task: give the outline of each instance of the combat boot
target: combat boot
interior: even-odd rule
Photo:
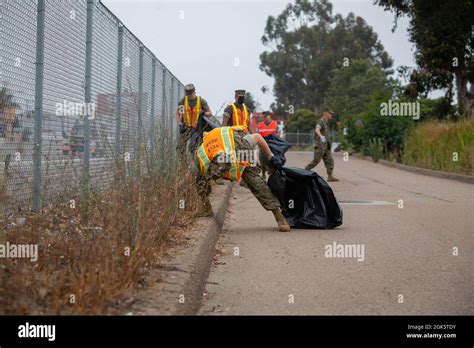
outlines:
[[[329,182],[339,182],[339,179],[335,177],[331,174],[329,174],[327,180]]]
[[[201,205],[199,205],[198,210],[196,213],[196,216],[197,218],[202,217],[210,217],[214,216],[211,203],[208,197],[204,198],[203,197],[203,201]]]
[[[289,232],[291,229],[286,219],[281,212],[280,209],[274,209],[276,210],[272,210],[272,212],[278,225],[280,233],[281,232]]]

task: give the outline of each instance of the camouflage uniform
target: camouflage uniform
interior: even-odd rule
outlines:
[[[247,185],[250,190],[260,203],[265,210],[274,210],[280,208],[280,204],[277,198],[275,197],[266,183],[260,175],[261,169],[255,165],[245,168],[242,174],[242,179]],[[230,167],[230,164],[224,163],[216,163],[213,161],[210,165],[207,175],[197,174],[197,184],[200,196],[204,202],[208,202],[208,197],[211,191],[210,186],[211,173],[213,174],[219,172],[223,175],[227,172]],[[237,130],[234,134],[235,150],[238,151],[240,150],[253,151],[254,147],[244,138],[245,134]],[[199,161],[195,155],[195,163],[197,169],[199,166]]]
[[[305,167],[306,170],[310,170],[317,166],[322,159],[323,159],[326,169],[328,176],[332,176],[332,173],[334,169],[334,160],[331,153],[330,142],[329,144],[328,137],[329,134],[328,123],[322,118],[317,122],[316,127],[320,129],[321,134],[326,137],[326,142],[322,143],[320,138],[315,132],[314,145],[314,157],[312,161]]]
[[[266,177],[266,173],[270,173],[270,167],[268,159],[265,157],[262,151],[259,151],[259,161],[262,172],[262,177],[265,181]]]

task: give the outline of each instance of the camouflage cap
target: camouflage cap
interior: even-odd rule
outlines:
[[[241,89],[239,90],[235,90],[235,95],[240,96],[245,96],[246,91]]]
[[[195,86],[192,84],[188,84],[184,86],[185,92],[190,94],[195,91]]]
[[[211,176],[211,178],[216,179],[222,178],[231,168],[231,163],[225,162],[223,162],[219,160],[220,156],[216,156],[211,162],[209,166],[209,172]]]

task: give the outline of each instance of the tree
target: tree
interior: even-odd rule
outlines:
[[[410,78],[412,92],[425,94],[433,89],[447,89],[446,98],[451,102],[455,84],[457,95],[457,102],[460,112],[474,116],[474,61],[472,53],[474,48],[474,2],[470,0],[447,1],[443,0],[376,0],[377,4],[395,13],[395,29],[398,18],[405,15],[410,18],[409,36],[411,41],[416,45],[415,59],[418,67],[412,71]],[[471,91],[467,90],[468,81],[471,85]]]
[[[260,55],[261,64],[260,69],[275,79],[273,90],[276,100],[273,110],[284,114],[292,104],[294,110],[302,107],[318,111],[324,100],[324,96],[330,84],[331,72],[337,67],[356,59],[364,59],[388,71],[392,64],[392,60],[385,51],[377,36],[361,17],[356,17],[353,13],[349,13],[345,18],[338,14],[332,16],[332,4],[327,0],[297,0],[287,6],[283,12],[277,17],[269,16],[261,42],[270,49]]]
[[[394,154],[398,160],[402,157],[403,143],[407,130],[411,128],[414,124],[413,118],[405,116],[381,116],[380,112],[380,108],[383,103],[392,98],[391,92],[384,91],[373,95],[365,111],[358,115],[350,118],[348,122],[348,139],[354,146],[356,150],[363,150],[368,148],[371,140],[381,139],[385,148],[385,152]],[[393,102],[403,102],[407,100],[403,99],[397,100]]]
[[[298,109],[295,114],[290,116],[286,124],[285,128],[286,132],[291,133],[301,132],[304,133],[310,133],[314,128],[316,124],[317,118],[317,114],[311,110],[305,109]]]
[[[340,67],[335,69],[326,95],[324,104],[334,111],[338,118],[343,120],[360,113],[366,110],[373,94],[391,90],[390,82],[387,78],[387,74],[377,65],[372,65],[366,60],[354,60],[346,67]]]
[[[255,100],[254,96],[249,92],[246,92],[245,97],[245,104],[249,109],[252,112],[256,111],[260,106],[259,102]]]

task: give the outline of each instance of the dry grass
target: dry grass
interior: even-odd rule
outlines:
[[[474,120],[466,120],[458,122],[443,122],[435,121],[423,123],[412,130],[408,135],[405,144],[405,149],[403,157],[403,163],[431,169],[464,174],[469,175],[474,175]],[[457,153],[457,161],[454,154]]]
[[[102,192],[92,192],[86,196],[78,194],[76,206],[70,206],[70,199],[63,199],[64,203],[51,205],[37,214],[31,213],[21,215],[27,222],[18,224],[15,217],[10,217],[5,224],[4,239],[13,244],[38,244],[39,257],[37,262],[32,262],[28,259],[0,259],[3,275],[0,271],[0,314],[99,314],[108,312],[108,308],[121,299],[126,291],[139,285],[148,268],[159,262],[160,256],[167,246],[171,226],[190,223],[196,209],[197,195],[192,177],[185,169],[176,165],[156,173],[152,170],[139,172],[134,180],[122,178],[120,184]],[[184,201],[185,209],[179,208]]]

